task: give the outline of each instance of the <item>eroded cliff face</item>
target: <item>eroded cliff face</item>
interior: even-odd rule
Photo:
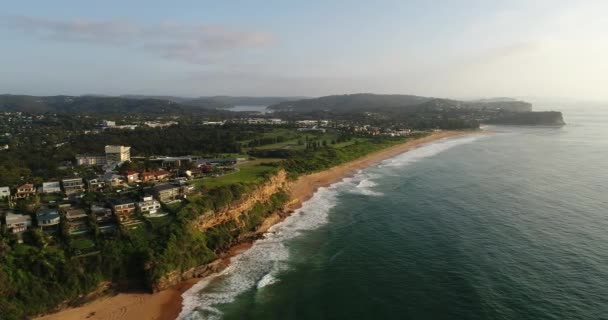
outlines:
[[[220,210],[206,212],[193,222],[194,226],[201,231],[204,231],[215,226],[226,222],[233,221],[240,225],[243,224],[242,220],[249,211],[259,202],[264,203],[270,201],[271,196],[281,191],[289,192],[291,188],[291,184],[288,180],[287,173],[282,169],[268,181],[247,194],[241,199],[230,204]],[[152,284],[152,291],[157,292],[168,288],[188,279],[204,277],[220,271],[229,265],[229,260],[225,257],[231,253],[227,252],[219,256],[218,259],[210,263],[185,270],[175,270],[166,274],[156,282]],[[241,240],[253,239],[267,231],[269,227],[279,222],[289,214],[289,209],[297,205],[297,200],[293,200],[285,204],[284,208],[265,218],[265,219],[255,232],[248,232],[248,234],[243,234]]]
[[[204,231],[219,224],[230,221],[234,221],[241,225],[241,216],[253,208],[254,205],[258,202],[268,202],[272,195],[280,191],[288,191],[290,185],[287,178],[287,174],[284,170],[280,170],[277,174],[272,177],[268,181],[251,192],[243,196],[243,198],[230,204],[220,210],[206,212],[194,221],[194,224],[197,229]]]

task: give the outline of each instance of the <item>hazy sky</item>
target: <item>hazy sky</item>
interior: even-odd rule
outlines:
[[[0,9],[0,92],[32,94],[164,94],[194,96],[223,94],[236,95],[295,95],[314,96],[357,92],[400,93],[459,98],[505,96],[571,97],[590,99],[608,99],[608,1],[535,0],[491,1],[384,1],[378,0],[324,1],[149,1],[21,1],[6,1]]]

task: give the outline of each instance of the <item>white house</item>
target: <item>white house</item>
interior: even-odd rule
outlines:
[[[153,197],[149,196],[143,198],[143,201],[137,203],[137,206],[140,212],[144,215],[152,215],[157,214],[161,207],[161,205],[159,201],[153,199]]]
[[[26,231],[31,225],[31,217],[28,215],[21,215],[10,213],[6,214],[6,224],[8,229],[13,233],[20,233]]]
[[[48,194],[51,193],[60,193],[61,191],[61,187],[59,182],[43,182],[42,187],[42,193]]]
[[[8,187],[0,187],[0,198],[3,198],[10,197],[10,188]]]

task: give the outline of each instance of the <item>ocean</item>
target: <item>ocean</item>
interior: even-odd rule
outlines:
[[[563,112],[567,126],[560,128],[489,127],[496,133],[472,135],[433,142],[364,170],[341,182],[320,190],[293,215],[276,226],[250,249],[237,257],[228,269],[213,278],[199,283],[185,294],[181,319],[573,319],[608,319],[608,110],[572,109]]]

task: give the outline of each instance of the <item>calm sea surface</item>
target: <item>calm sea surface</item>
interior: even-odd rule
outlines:
[[[180,317],[186,319],[570,319],[608,319],[608,111],[586,110],[582,112],[573,110],[564,112],[567,126],[560,128],[493,127],[495,134],[470,136],[435,142],[362,171],[354,177],[319,191],[304,207],[243,254],[224,272],[210,281],[202,282],[185,294],[184,309]]]

